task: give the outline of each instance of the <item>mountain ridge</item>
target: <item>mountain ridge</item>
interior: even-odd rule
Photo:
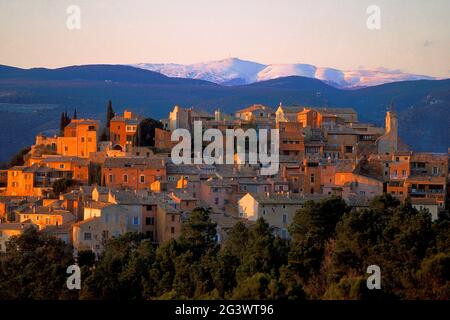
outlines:
[[[318,67],[314,65],[301,63],[287,64],[265,64],[237,58],[228,58],[226,59],[218,60],[185,65],[172,63],[141,63],[131,64],[131,66],[161,73],[168,76],[172,76],[195,79],[201,79],[224,85],[238,85],[247,84],[289,76],[301,76],[320,80],[339,88],[355,88],[364,87],[400,81],[425,79],[432,80],[437,79],[434,77],[403,72],[399,70],[391,70],[384,68],[380,68],[372,70],[340,70],[336,68],[326,67]]]
[[[316,79],[294,76],[286,77],[245,85],[225,86],[201,80],[173,78],[163,76],[153,72],[131,67],[124,68],[119,65],[89,65],[87,66],[75,66],[61,70],[48,69],[28,72],[0,66],[0,147],[2,151],[0,160],[5,160],[22,147],[33,143],[35,135],[40,132],[50,135],[57,133],[58,123],[61,112],[77,110],[79,117],[104,119],[107,101],[111,99],[115,110],[119,112],[126,108],[156,119],[165,118],[176,104],[186,107],[198,107],[211,112],[219,107],[224,113],[230,113],[256,103],[260,103],[276,108],[281,101],[285,105],[303,105],[315,107],[352,107],[357,111],[360,121],[383,126],[386,108],[393,101],[399,117],[399,133],[403,141],[417,151],[446,152],[450,144],[450,79],[442,80],[423,80],[398,82],[350,90],[339,89]],[[112,78],[116,81],[104,81]]]

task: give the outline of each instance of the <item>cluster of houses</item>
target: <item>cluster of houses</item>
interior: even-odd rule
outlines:
[[[286,106],[281,105],[275,110],[265,105],[253,105],[230,115],[217,110],[212,114],[202,110],[175,106],[167,119],[162,120],[163,128],[155,128],[152,147],[135,146],[135,136],[143,117],[127,110],[111,119],[108,129],[109,141],[100,141],[100,122],[92,119],[72,119],[60,136],[48,137],[39,134],[22,166],[14,166],[0,173],[0,179],[5,186],[0,191],[0,251],[5,251],[9,237],[23,233],[26,228],[35,228],[73,245],[75,252],[89,249],[100,255],[107,240],[128,232],[142,232],[156,244],[180,236],[182,224],[196,207],[210,207],[212,220],[217,223],[218,242],[223,241],[229,230],[238,220],[250,225],[261,217],[267,221],[275,234],[283,238],[289,238],[289,226],[296,212],[309,200],[317,201],[334,196],[341,196],[351,207],[366,208],[372,198],[387,192],[403,201],[408,198],[416,209],[429,211],[433,219],[437,219],[439,212],[445,210],[449,178],[449,154],[421,153],[411,151],[398,138],[397,114],[392,109],[387,112],[385,128],[359,122],[357,114],[352,108],[325,108]],[[279,171],[271,176],[261,176],[259,165],[243,163],[225,164],[173,164],[170,155],[173,144],[171,133],[176,129],[193,130],[194,121],[201,121],[204,129],[212,128],[221,130],[245,128],[279,130]],[[58,195],[53,190],[54,183],[62,178],[77,182],[66,191]]]

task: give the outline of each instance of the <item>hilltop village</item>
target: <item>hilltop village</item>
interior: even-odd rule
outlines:
[[[260,218],[264,218],[275,235],[289,239],[289,226],[297,210],[301,209],[307,201],[318,201],[335,196],[342,197],[349,206],[364,209],[375,196],[387,193],[403,201],[410,201],[413,207],[419,210],[428,210],[434,220],[446,207],[449,178],[449,154],[420,153],[409,150],[398,137],[398,119],[393,107],[387,112],[385,128],[359,122],[357,113],[351,108],[325,108],[286,106],[281,104],[275,109],[262,105],[253,105],[229,115],[217,110],[213,114],[194,108],[174,107],[172,112],[148,133],[142,134],[145,117],[127,110],[121,114],[111,115],[103,126],[98,119],[74,118],[64,123],[60,135],[51,137],[38,135],[34,144],[23,158],[23,164],[14,166],[0,172],[0,179],[4,186],[0,191],[0,251],[5,251],[8,238],[32,227],[56,237],[73,246],[75,253],[81,250],[90,250],[100,255],[107,240],[128,232],[141,232],[155,243],[160,243],[179,236],[183,222],[196,207],[210,208],[211,218],[217,225],[218,243],[224,242],[229,231],[238,220],[250,225]],[[171,134],[176,128],[192,131],[194,121],[202,121],[203,129],[213,128],[223,132],[228,129],[279,129],[279,169],[277,174],[265,177],[260,174],[261,166],[237,161],[233,164],[187,164],[175,165],[171,160],[171,148],[177,143],[171,140]]]

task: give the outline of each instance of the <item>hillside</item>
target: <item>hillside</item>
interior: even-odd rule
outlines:
[[[0,146],[2,151],[0,161],[6,160],[21,147],[33,143],[35,134],[42,132],[49,134],[56,132],[61,111],[67,110],[69,114],[76,108],[79,116],[103,119],[107,100],[112,99],[114,107],[118,111],[128,108],[155,118],[165,118],[176,103],[182,106],[194,106],[210,110],[220,107],[224,112],[231,112],[254,103],[260,103],[275,107],[281,102],[285,105],[297,104],[301,105],[322,106],[353,107],[358,111],[360,120],[382,125],[387,105],[394,101],[400,119],[400,137],[415,150],[445,152],[450,145],[450,80],[426,80],[399,82],[352,90],[338,89],[316,79],[293,76],[254,83],[249,85],[223,86],[201,80],[170,78],[155,72],[119,65],[90,65],[51,69],[23,69],[0,66]]]

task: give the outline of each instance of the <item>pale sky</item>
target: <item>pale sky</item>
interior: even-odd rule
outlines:
[[[370,69],[382,67],[407,72],[449,78],[450,74],[450,0],[444,0],[207,0],[22,0],[0,0],[0,64],[22,67],[56,67],[79,64],[108,63],[114,64],[171,62],[185,64],[234,57],[268,64],[275,63],[308,63],[324,67],[333,67],[345,70],[363,68]],[[365,24],[368,17],[366,10],[369,5],[378,5],[381,10],[381,30],[369,30]],[[69,30],[66,26],[68,6],[74,4],[81,8],[81,30]]]

